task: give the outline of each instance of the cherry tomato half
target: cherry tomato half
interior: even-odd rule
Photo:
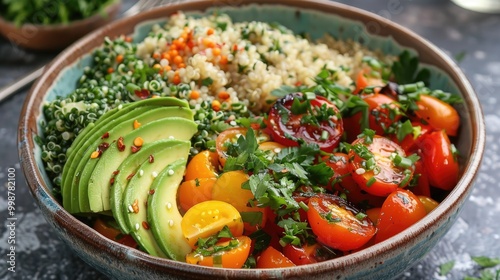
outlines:
[[[399,105],[394,99],[384,94],[375,93],[375,94],[366,95],[362,96],[364,101],[368,104],[368,124],[370,129],[375,130],[377,135],[386,135],[385,131],[389,128],[390,125],[398,121],[403,116],[398,113]],[[348,141],[352,142],[362,131],[361,125],[362,113],[361,111],[351,116],[344,118],[345,128]]]
[[[181,224],[181,228],[184,236],[192,248],[196,248],[196,244],[199,238],[206,238],[215,234],[224,228],[227,225],[233,236],[238,237],[242,235],[243,231],[243,222],[240,214],[237,209],[228,203],[214,200],[209,200],[197,204],[189,209],[182,218]]]
[[[373,195],[380,196],[387,196],[399,187],[405,187],[410,181],[414,171],[414,167],[397,167],[391,157],[396,154],[403,158],[407,156],[400,146],[387,138],[381,136],[375,135],[370,145],[365,143],[365,138],[360,138],[353,142],[348,156],[352,159],[350,165],[353,178],[361,189]],[[369,164],[374,165],[369,169]]]
[[[231,143],[236,143],[238,138],[241,136],[246,137],[247,129],[243,127],[234,127],[223,131],[217,136],[216,141],[216,146],[217,152],[221,166],[224,166],[227,158],[228,157],[227,152],[227,145]],[[260,130],[254,130],[255,135],[259,144],[270,140],[270,136],[264,132]]]
[[[348,205],[346,201],[337,196],[324,194],[320,194],[311,198],[308,203],[309,209],[307,213],[311,229],[318,238],[318,241],[332,248],[347,251],[356,249],[362,246],[372,238],[375,233],[375,227],[366,215],[361,214],[358,210]]]
[[[458,112],[449,104],[439,99],[432,96],[422,94],[419,99],[416,103],[419,109],[414,112],[420,118],[431,125],[431,126],[437,130],[444,129],[448,135],[452,136],[456,136],[458,128],[460,124],[460,118]]]
[[[301,139],[307,143],[314,143],[319,145],[320,149],[327,152],[331,152],[338,145],[343,132],[343,123],[338,108],[324,97],[318,96],[311,100],[304,100],[304,96],[300,93],[294,93],[277,100],[271,109],[268,116],[267,125],[271,128],[272,137],[275,141],[286,146],[298,146],[298,143]],[[294,106],[300,103],[302,105]],[[308,106],[306,102],[310,102]],[[298,109],[294,108],[302,107]]]
[[[264,250],[259,257],[257,261],[257,268],[275,268],[294,267],[295,265],[294,263],[279,251],[270,245],[269,247]]]
[[[266,222],[267,212],[266,208],[259,207],[255,205],[253,206],[248,203],[255,198],[250,190],[242,188],[242,184],[249,180],[249,175],[241,171],[230,171],[222,174],[215,183],[212,190],[212,199],[226,202],[232,205],[239,211],[241,215],[248,214],[252,216],[260,215],[261,219],[260,220],[256,219],[254,225],[245,221],[244,225],[246,232],[251,233],[263,227]]]
[[[234,268],[242,268],[250,253],[250,249],[252,241],[249,237],[245,236],[241,236],[236,238],[238,245],[235,247],[227,251],[220,251],[210,256],[202,256],[196,252],[192,252],[186,255],[186,261],[187,263],[213,267]],[[225,247],[229,245],[230,240],[226,240],[218,243],[214,246]]]
[[[245,262],[249,255],[251,246],[251,239],[246,236],[241,236],[236,238],[238,245],[234,248],[227,251],[220,251],[210,256],[202,256],[199,254],[194,252],[190,253],[186,256],[186,262],[190,264],[196,264],[204,266],[212,267],[233,268],[242,268]],[[229,245],[230,241],[224,241],[216,244],[215,246],[225,247]]]
[[[382,205],[384,198],[372,195],[361,189],[355,181],[352,176],[349,161],[349,156],[344,153],[335,153],[330,156],[323,158],[324,162],[333,169],[334,173],[331,183],[335,183],[330,190],[339,192],[345,195],[348,201],[354,204],[355,206],[363,208],[372,207],[378,207]]]
[[[459,165],[452,151],[450,140],[444,131],[436,131],[424,136],[422,140],[419,144],[420,152],[429,181],[430,185],[445,190],[451,190],[457,184],[459,177]]]
[[[217,170],[218,172],[218,164],[217,153],[206,150],[195,155],[189,162],[186,168],[186,173],[184,179],[186,181],[203,178],[216,178],[218,175]]]
[[[398,189],[389,195],[382,206],[377,226],[377,233],[375,237],[375,243],[381,242],[401,232],[415,223],[425,216],[427,212],[424,206],[417,196],[416,196],[410,191],[402,189]]]

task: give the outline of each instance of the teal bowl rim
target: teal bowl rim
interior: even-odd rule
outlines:
[[[175,275],[179,277],[188,277],[199,278],[214,277],[256,279],[265,278],[282,278],[302,276],[324,276],[334,271],[343,274],[349,274],[353,268],[372,268],[398,251],[415,245],[417,239],[421,241],[432,236],[446,220],[455,219],[462,205],[472,191],[472,184],[480,165],[484,151],[486,138],[484,119],[479,101],[470,83],[457,65],[443,51],[410,30],[375,14],[343,4],[317,0],[302,1],[298,0],[286,0],[222,1],[222,5],[227,4],[243,5],[251,3],[264,4],[278,4],[333,13],[362,22],[366,25],[370,23],[376,23],[384,27],[375,35],[392,36],[400,45],[421,51],[422,62],[433,65],[444,70],[456,84],[462,95],[469,112],[467,118],[471,124],[471,142],[469,158],[465,164],[462,175],[457,185],[448,195],[437,208],[420,221],[401,233],[387,240],[355,253],[324,262],[310,265],[283,269],[254,269],[250,270],[209,268],[196,266],[151,256],[145,253],[106,239],[63,209],[50,192],[36,163],[34,151],[35,145],[34,136],[37,130],[37,117],[41,112],[40,108],[44,97],[40,95],[48,90],[50,81],[54,81],[66,63],[71,62],[89,51],[88,47],[93,41],[101,39],[105,33],[130,31],[130,26],[149,19],[165,17],[177,10],[204,10],[215,3],[210,0],[199,0],[159,8],[145,12],[130,18],[120,20],[91,33],[75,43],[60,54],[48,65],[40,78],[32,87],[23,107],[19,124],[18,143],[20,160],[31,192],[46,218],[66,239],[67,243],[73,240],[81,241],[91,247],[83,250],[90,250],[105,257],[114,257],[121,256],[120,260],[149,271]]]

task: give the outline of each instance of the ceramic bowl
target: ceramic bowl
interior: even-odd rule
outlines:
[[[19,130],[19,148],[22,165],[32,193],[46,219],[65,242],[84,260],[105,274],[118,279],[267,279],[303,278],[312,279],[387,279],[397,276],[429,252],[455,221],[473,186],[473,180],[479,168],[485,145],[485,126],[479,102],[470,84],[455,63],[439,49],[409,30],[371,13],[344,5],[326,1],[268,0],[214,2],[209,0],[201,0],[156,9],[113,23],[83,38],[60,54],[50,65],[32,89],[24,104]],[[105,36],[114,37],[124,34],[134,34],[134,38],[139,40],[146,34],[146,30],[151,21],[158,21],[179,10],[189,13],[195,11],[211,13],[215,9],[226,12],[237,21],[250,20],[277,21],[297,32],[309,32],[312,37],[318,37],[327,32],[338,38],[356,40],[373,49],[379,49],[388,54],[398,55],[405,48],[419,55],[420,59],[432,73],[430,86],[459,94],[465,102],[456,107],[460,114],[462,123],[456,145],[462,156],[460,180],[455,188],[451,191],[437,208],[420,221],[401,233],[383,242],[355,253],[317,264],[284,269],[266,269],[238,270],[201,267],[154,257],[140,251],[126,247],[105,238],[64,210],[51,193],[51,184],[44,173],[40,157],[40,149],[33,140],[39,130],[38,123],[42,117],[41,109],[43,102],[72,91],[83,68],[90,63],[89,53],[103,42]]]
[[[117,16],[121,6],[121,1],[116,0],[107,5],[102,11],[88,18],[71,22],[68,24],[40,25],[36,24],[25,24],[18,26],[0,17],[0,35],[2,35],[8,40],[14,44],[26,49],[41,51],[54,51],[61,50],[85,35],[94,30],[109,23]]]

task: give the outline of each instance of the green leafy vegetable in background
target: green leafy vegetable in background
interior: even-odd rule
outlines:
[[[94,0],[90,1],[82,0],[60,0],[56,1],[46,0],[0,0],[0,16],[11,22],[19,26],[26,23],[46,25],[57,24],[67,24],[72,21],[83,19],[87,18],[102,11],[103,8],[118,0]]]

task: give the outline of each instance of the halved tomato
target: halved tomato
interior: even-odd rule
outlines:
[[[339,144],[343,131],[343,125],[339,110],[328,100],[322,96],[318,96],[308,101],[302,93],[294,93],[277,100],[271,109],[266,123],[270,129],[274,141],[286,146],[298,146],[300,141],[318,144],[321,150],[330,152]]]
[[[366,95],[362,96],[364,101],[368,104],[368,122],[369,128],[375,131],[377,135],[385,135],[388,128],[394,123],[400,120],[402,116],[399,112],[399,108],[400,106],[398,102],[385,94],[373,93],[375,94]],[[345,129],[348,141],[352,143],[362,131],[361,122],[362,116],[362,112],[360,112],[348,117],[344,117]]]
[[[325,194],[321,194],[309,199],[309,209],[307,213],[310,226],[314,234],[318,237],[318,241],[332,248],[344,251],[354,250],[362,246],[372,238],[376,231],[375,227],[367,216],[348,204],[345,200],[337,196]]]
[[[192,158],[189,162],[186,168],[186,173],[184,179],[186,181],[198,179],[203,178],[216,178],[218,175],[218,164],[217,153],[206,150],[199,153]]]
[[[230,246],[230,242],[237,242],[237,245],[228,250],[224,250],[216,252],[212,255],[204,256],[196,251],[189,253],[186,257],[186,262],[190,264],[194,264],[211,267],[232,268],[242,268],[246,261],[249,255],[252,241],[249,237],[245,236],[241,236],[231,240],[225,241],[217,243],[215,246],[220,248]],[[206,251],[209,251],[213,248],[210,248]]]
[[[375,243],[381,242],[399,233],[414,224],[426,215],[426,209],[420,200],[410,190],[398,189],[388,196],[381,209],[377,227],[377,233],[375,237]]]
[[[199,238],[206,238],[215,234],[220,231],[226,226],[228,227],[234,237],[238,237],[242,235],[243,231],[243,222],[240,214],[237,209],[228,203],[214,200],[211,200],[199,203],[189,209],[182,218],[181,224],[181,228],[184,236],[192,248],[196,248],[196,244]]]
[[[361,137],[352,143],[349,155],[351,159],[350,166],[353,178],[361,189],[373,195],[385,197],[394,191],[399,187],[405,187],[410,181],[413,175],[414,167],[412,163],[408,166],[405,152],[399,145],[385,137],[375,135],[370,143],[366,143],[366,137]],[[397,166],[395,158],[403,159],[405,166]]]
[[[296,265],[282,253],[271,246],[270,246],[264,250],[258,258],[257,263],[257,268],[276,268],[293,267]]]
[[[453,136],[457,136],[457,131],[460,125],[460,118],[458,112],[449,104],[439,99],[432,96],[428,95],[421,94],[419,99],[416,103],[419,109],[414,112],[418,117],[428,123],[437,130],[445,130],[448,135]]]
[[[459,164],[453,153],[450,141],[444,130],[436,131],[425,135],[419,144],[420,152],[429,181],[430,185],[445,190],[452,190],[457,183],[459,178]]]

